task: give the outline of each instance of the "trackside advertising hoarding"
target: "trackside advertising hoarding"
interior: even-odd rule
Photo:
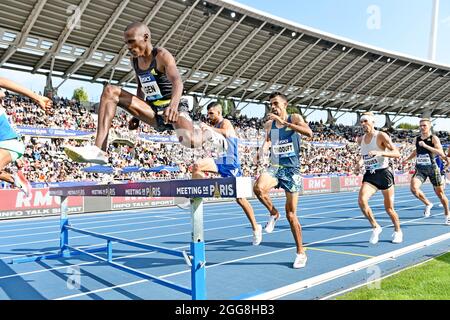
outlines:
[[[0,219],[24,218],[31,217],[38,217],[56,215],[60,214],[60,198],[56,196],[50,196],[48,188],[36,188],[32,190],[32,195],[28,200],[23,193],[16,190],[5,189],[0,191]],[[69,212],[73,214],[78,213],[117,210],[129,210],[141,208],[163,207],[176,205],[174,197],[138,197],[134,196],[103,198],[108,201],[101,201],[96,197],[69,196]],[[335,192],[356,191],[360,188],[362,181],[362,176],[343,176],[339,177],[314,177],[303,178],[301,194],[315,194]],[[408,185],[411,180],[411,174],[395,175],[396,185]],[[284,190],[280,189],[274,189],[270,191],[270,197],[281,197],[285,195]],[[205,202],[235,201],[234,199],[218,198],[205,198]]]
[[[17,190],[0,190],[0,219],[19,218],[24,218],[38,216],[42,216],[55,215],[60,213],[60,197],[49,196],[49,191],[48,187],[43,189],[32,189],[32,195],[28,198],[26,198],[24,193]],[[83,197],[69,197],[69,201],[68,204],[70,213],[81,213],[84,211],[83,204]]]

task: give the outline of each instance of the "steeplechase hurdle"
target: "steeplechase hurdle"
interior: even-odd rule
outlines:
[[[157,182],[147,182],[98,185],[54,186],[49,191],[51,196],[59,196],[61,200],[60,221],[60,245],[59,252],[55,254],[25,257],[12,260],[12,264],[32,262],[48,259],[68,258],[75,255],[84,254],[110,265],[118,269],[187,294],[191,296],[193,300],[206,300],[206,261],[203,222],[203,198],[247,198],[252,196],[252,185],[251,178],[243,177],[233,178],[186,180],[180,180]],[[148,197],[179,197],[190,198],[191,204],[192,240],[190,247],[190,253],[147,244],[80,229],[75,227],[69,223],[68,210],[68,196],[114,197],[119,196]],[[117,263],[113,261],[113,243],[121,243],[140,248],[158,252],[183,258],[191,269],[191,289],[166,280]],[[69,245],[69,231],[100,238],[107,241],[106,246],[98,248],[84,249]],[[101,252],[106,251],[106,258],[96,255],[95,252]]]

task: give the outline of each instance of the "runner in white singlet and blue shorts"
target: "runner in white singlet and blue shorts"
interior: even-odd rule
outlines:
[[[238,139],[234,128],[232,124],[229,120],[223,118],[221,104],[216,102],[212,102],[207,107],[208,118],[213,127],[202,123],[202,130],[213,130],[217,133],[225,137],[227,144],[227,148],[218,148],[216,159],[208,158],[201,159],[194,164],[192,174],[192,179],[200,179],[205,178],[205,172],[217,173],[224,177],[238,177],[242,176],[241,166],[238,149]],[[259,245],[262,240],[262,226],[257,223],[252,206],[248,200],[244,198],[237,198],[236,201],[242,208],[252,226],[253,232],[253,245]]]
[[[365,172],[362,185],[359,194],[358,202],[361,210],[370,223],[373,229],[371,237],[369,241],[372,245],[379,242],[379,236],[382,231],[381,227],[377,222],[369,205],[369,200],[379,189],[383,193],[385,209],[394,224],[395,229],[392,241],[394,243],[401,243],[403,240],[403,235],[400,226],[399,218],[394,208],[394,176],[389,166],[388,158],[400,158],[400,153],[388,135],[374,129],[375,121],[373,113],[367,112],[361,116],[360,122],[365,133],[362,137],[358,137],[357,141],[361,148],[362,157],[355,171],[359,173],[360,167],[364,164],[365,168]]]

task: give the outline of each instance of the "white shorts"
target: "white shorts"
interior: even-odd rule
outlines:
[[[0,141],[0,149],[4,149],[8,151],[10,153],[12,160],[13,163],[23,155],[25,150],[25,146],[24,143],[17,139],[9,139],[11,140]]]

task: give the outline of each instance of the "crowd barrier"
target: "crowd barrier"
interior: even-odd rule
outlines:
[[[34,188],[31,197],[27,199],[23,193],[16,190],[0,190],[0,219],[9,219],[51,216],[60,214],[60,210],[59,197],[50,196],[48,188]],[[77,197],[69,197],[69,201],[68,206],[71,214],[75,214],[123,210],[125,215],[127,210],[158,207],[167,207],[175,205],[175,198],[143,197],[114,197],[110,198],[88,197]],[[360,187],[362,180],[362,176],[342,176],[338,177],[315,177],[303,178],[302,189],[301,194],[314,194],[331,193],[351,191],[357,191]],[[397,185],[408,185],[411,179],[411,175],[407,174],[395,175],[395,181]],[[283,190],[272,190],[272,197],[279,197],[284,196]],[[231,201],[228,199],[212,198],[214,199],[205,199],[206,202]]]

